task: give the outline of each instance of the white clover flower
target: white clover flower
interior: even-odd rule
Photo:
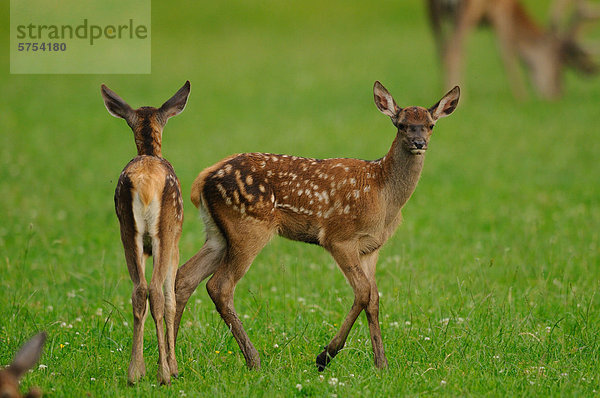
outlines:
[[[302,389],[302,385],[300,384],[296,384],[295,388],[299,391],[303,390]]]
[[[47,369],[48,367],[48,366],[44,364],[40,364],[38,367],[38,369],[43,370]]]
[[[330,378],[328,382],[329,384],[334,386],[338,384],[338,379],[336,378]]]

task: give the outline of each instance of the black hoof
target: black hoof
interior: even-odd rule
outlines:
[[[326,351],[328,350],[325,350],[317,356],[316,361],[316,365],[319,372],[320,372],[324,371],[326,367],[330,362],[333,357]]]

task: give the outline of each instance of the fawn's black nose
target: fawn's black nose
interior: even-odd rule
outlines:
[[[425,141],[421,140],[415,140],[413,143],[416,149],[423,149],[425,146]]]

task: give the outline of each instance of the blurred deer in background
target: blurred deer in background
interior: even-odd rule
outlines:
[[[482,23],[489,23],[497,35],[503,62],[506,69],[513,94],[521,98],[526,96],[524,80],[519,69],[519,60],[523,61],[528,71],[535,90],[541,97],[550,99],[560,96],[562,92],[562,73],[568,66],[585,75],[591,75],[598,72],[598,65],[594,63],[591,54],[577,42],[583,22],[600,17],[600,10],[593,10],[591,6],[582,0],[556,0],[552,7],[550,24],[547,28],[540,26],[517,0],[428,0],[430,18],[445,74],[445,86],[450,87],[461,83],[465,41],[470,31]],[[569,7],[575,8],[566,24],[562,23]]]
[[[322,371],[343,347],[351,328],[362,311],[366,312],[376,367],[383,368],[388,364],[384,351],[379,323],[379,297],[375,277],[375,270],[380,248],[394,232],[401,220],[401,210],[415,189],[423,167],[424,157],[435,123],[453,112],[457,106],[460,94],[459,88],[455,87],[430,108],[415,106],[400,108],[390,94],[378,81],[373,89],[375,104],[380,111],[389,117],[398,131],[390,149],[383,158],[373,161],[346,158],[318,159],[262,153],[243,153],[226,158],[201,172],[192,185],[191,199],[202,215],[205,224],[206,240],[202,249],[178,270],[176,279],[177,313],[175,323],[176,334],[186,302],[200,282],[212,274],[206,286],[209,294],[222,318],[238,343],[249,368],[260,368],[259,354],[251,342],[234,308],[234,292],[237,284],[248,270],[254,259],[275,234],[293,240],[320,245],[330,253],[354,291],[353,304],[338,332],[316,359],[318,370]]]
[[[100,87],[106,108],[112,116],[124,119],[133,131],[138,155],[129,162],[120,175],[114,197],[116,211],[120,225],[121,238],[131,279],[134,285],[132,296],[134,324],[131,360],[128,370],[128,383],[133,384],[146,373],[143,355],[143,338],[144,324],[147,314],[147,302],[149,298],[151,314],[155,322],[158,346],[158,381],[162,384],[170,384],[170,377],[178,374],[174,348],[174,334],[175,298],[174,285],[179,259],[178,243],[181,235],[183,219],[183,206],[180,183],[171,164],[163,158],[161,150],[163,129],[169,118],[177,115],[184,110],[190,91],[190,84],[188,80],[185,85],[159,108],[144,106],[137,109],[132,108],[114,92],[104,85]],[[145,263],[149,255],[153,255],[153,269],[149,288],[145,276]],[[166,319],[166,344],[162,320]]]
[[[41,332],[27,341],[17,353],[12,363],[4,369],[0,371],[0,398],[17,398],[21,397],[32,398],[37,398],[42,396],[41,391],[37,388],[32,388],[26,395],[22,395],[19,391],[19,381],[23,375],[37,363],[41,356],[43,346],[46,339],[46,332]]]

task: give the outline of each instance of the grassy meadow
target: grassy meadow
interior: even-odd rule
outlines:
[[[215,310],[203,283],[191,298],[183,318],[176,352],[181,376],[169,387],[156,386],[157,351],[153,320],[148,316],[144,341],[147,375],[135,388],[126,386],[132,333],[131,290],[113,204],[114,189],[121,169],[136,154],[132,134],[124,121],[109,116],[102,102],[99,85],[104,82],[133,106],[162,105],[188,78],[193,86],[186,110],[165,126],[162,154],[172,163],[183,185],[185,219],[180,248],[182,262],[198,251],[204,240],[203,225],[189,199],[191,182],[201,170],[233,152],[261,151],[315,157],[379,158],[386,153],[397,131],[373,104],[372,84],[379,79],[391,92],[400,106],[434,104],[445,92],[423,1],[282,1],[189,2],[177,1],[152,3],[152,75],[9,75],[8,2],[1,3],[3,45],[0,87],[0,365],[8,364],[21,344],[40,329],[49,333],[41,363],[23,379],[23,389],[37,384],[48,396],[338,396],[466,395],[587,396],[600,390],[600,151],[599,129],[600,79],[584,79],[567,72],[563,99],[552,101],[513,99],[492,33],[483,29],[470,37],[463,97],[455,113],[437,123],[418,188],[403,210],[404,222],[382,251],[377,271],[381,300],[381,327],[390,369],[381,372],[374,369],[366,319],[362,314],[351,332],[345,347],[322,374],[317,372],[313,360],[334,335],[353,301],[352,291],[330,256],[321,248],[277,238],[263,250],[236,289],[236,308],[263,362],[261,371],[248,371],[238,346]],[[544,20],[547,1],[529,0],[526,7]],[[590,37],[600,38],[600,29],[589,30]]]

